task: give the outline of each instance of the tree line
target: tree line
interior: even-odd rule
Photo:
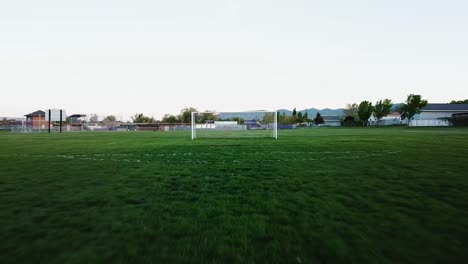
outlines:
[[[369,125],[369,120],[373,115],[379,125],[382,119],[393,111],[399,112],[403,118],[407,118],[408,126],[410,120],[415,114],[419,114],[423,108],[427,105],[428,101],[423,99],[421,95],[410,94],[402,105],[396,109],[393,108],[394,105],[391,99],[382,99],[373,104],[369,101],[365,100],[359,103],[348,104],[344,110],[345,116],[343,121],[345,125],[360,125],[365,126]],[[156,123],[179,124],[191,124],[191,112],[199,112],[195,107],[185,107],[177,114],[165,114],[160,121],[152,117],[146,116],[142,113],[137,113],[131,117],[133,123]],[[319,111],[314,118],[309,117],[307,111],[303,113],[294,108],[291,115],[288,115],[284,112],[277,112],[277,119],[279,124],[294,124],[313,123],[317,125],[323,124],[324,120]],[[215,116],[212,112],[206,111],[199,114],[196,121],[203,123],[208,120],[222,120]],[[468,104],[468,99],[464,100],[452,100],[449,104]],[[240,124],[245,123],[242,117],[227,119],[231,121],[236,121]],[[274,117],[266,114],[264,118],[264,122],[273,122]],[[111,115],[106,121],[116,120]]]
[[[355,103],[346,105],[344,123],[362,124],[364,126],[368,125],[368,121],[372,115],[379,121],[391,112],[393,105],[391,99],[384,99],[376,102],[375,106],[370,101],[362,101],[359,105]],[[157,120],[152,117],[146,116],[142,113],[138,113],[131,117],[133,123],[155,123],[178,124],[191,124],[191,112],[199,112],[195,107],[184,107],[178,115],[169,114],[165,114],[161,120]],[[299,112],[294,108],[291,115],[287,115],[285,112],[277,113],[277,119],[279,124],[292,124],[313,123],[317,125],[323,124],[324,120],[319,111],[314,118],[309,118],[308,113]],[[427,104],[427,100],[422,100],[420,95],[415,95],[411,94],[401,108],[410,119],[417,113]],[[199,114],[196,121],[203,123],[209,120],[220,120],[212,112],[206,111]],[[271,116],[265,113],[264,122],[273,122],[274,116]],[[244,119],[238,117],[227,120],[237,121],[240,125],[244,123]]]
[[[393,106],[392,100],[388,99],[378,100],[374,105],[369,101],[366,100],[361,102],[359,105],[355,103],[352,104],[348,104],[345,110],[345,117],[344,121],[345,125],[353,125],[358,124],[366,127],[369,123],[369,119],[373,116],[377,120],[377,124],[381,124],[381,120],[385,117],[392,112]],[[395,111],[400,113],[402,117],[407,119],[407,125],[409,125],[410,120],[415,114],[419,114],[423,108],[428,104],[427,100],[422,99],[422,95],[408,94],[406,101],[398,109],[394,109]]]
[[[278,123],[281,124],[296,124],[313,123],[317,125],[323,124],[324,120],[320,113],[318,112],[314,118],[309,118],[307,111],[305,113],[299,112],[294,108],[291,115],[290,116],[288,115],[284,112],[280,113],[281,112],[277,112],[278,118]]]
[[[181,110],[179,114],[175,115],[171,114],[165,114],[160,121],[152,117],[146,116],[142,113],[134,114],[131,118],[133,123],[153,123],[176,124],[191,124],[191,113],[196,112],[200,113],[196,116],[196,123],[203,123],[209,120],[224,121],[236,121],[240,124],[244,124],[245,121],[244,118],[238,117],[234,117],[226,119],[222,119],[218,117],[211,111],[199,112],[196,108],[192,107],[186,107]],[[307,113],[297,112],[295,107],[291,115],[287,115],[286,113],[277,113],[277,117],[278,123],[283,124],[295,124],[309,122],[307,123],[313,122],[317,124],[322,124],[325,122],[319,112],[313,120],[309,118]],[[265,123],[274,123],[274,113],[265,113],[262,120]]]
[[[176,124],[191,124],[191,112],[200,112],[196,108],[192,107],[186,107],[181,110],[179,114],[175,115],[171,114],[165,114],[160,121],[155,119],[156,118],[146,116],[142,113],[138,113],[131,117],[133,123],[153,123]],[[196,122],[200,122],[204,123],[208,120],[218,120],[213,111],[207,111],[202,112],[198,115]],[[239,119],[235,121],[240,121]]]

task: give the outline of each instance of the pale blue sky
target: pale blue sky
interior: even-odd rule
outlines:
[[[96,113],[128,116],[139,111],[158,118],[165,113],[176,113],[185,106],[194,106],[202,110],[232,111],[258,109],[343,107],[348,103],[388,98],[401,103],[409,93],[418,93],[431,102],[447,102],[451,99],[468,99],[468,1],[439,1],[401,0],[383,1],[332,1],[257,1],[253,0],[197,1],[63,1],[0,1],[0,81],[1,93],[0,116],[19,116],[38,109],[59,107],[67,109],[67,113]]]

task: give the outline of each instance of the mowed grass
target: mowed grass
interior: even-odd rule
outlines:
[[[0,134],[0,263],[280,263],[468,263],[468,130],[449,128],[408,129],[404,128],[321,128],[279,132],[279,140],[266,138],[200,139],[192,141],[188,132],[142,132],[35,134]]]

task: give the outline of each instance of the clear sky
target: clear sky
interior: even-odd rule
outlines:
[[[185,106],[193,106],[201,110],[231,111],[257,109],[344,107],[348,103],[388,98],[401,103],[410,92],[420,94],[431,102],[447,102],[451,99],[468,99],[468,1],[442,0],[352,0],[286,0],[195,0],[146,1],[50,0],[0,1],[0,87],[1,91],[0,116],[20,116],[38,109],[65,108],[68,114],[83,113],[116,114],[126,117],[138,112],[159,118],[165,113],[176,113]]]

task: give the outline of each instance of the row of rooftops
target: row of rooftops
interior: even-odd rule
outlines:
[[[45,111],[39,110],[36,111],[31,113],[30,113],[24,116],[28,118],[35,117],[44,117],[45,115]],[[67,117],[76,118],[86,117],[86,115],[82,114],[74,114]]]
[[[457,111],[468,112],[468,104],[451,104],[433,103],[429,103],[421,110],[426,111]]]

